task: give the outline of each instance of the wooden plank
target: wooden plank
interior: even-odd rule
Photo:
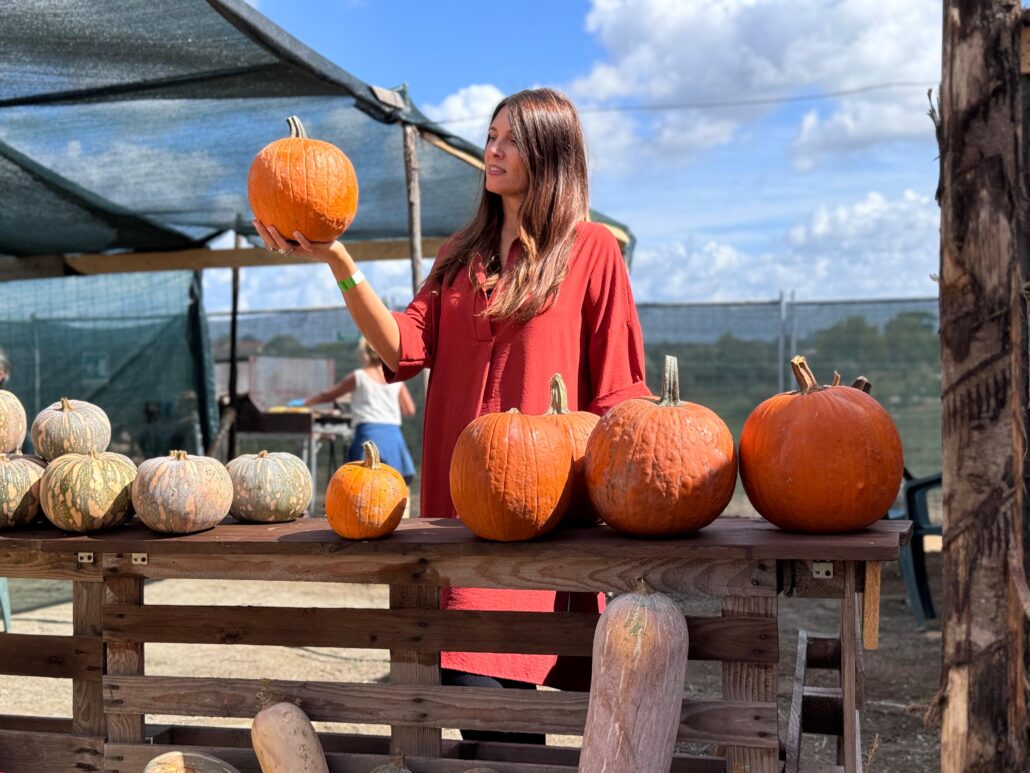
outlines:
[[[55,733],[72,734],[72,717],[49,717],[14,715],[0,715],[0,730],[9,730],[24,731],[36,733]]]
[[[858,725],[857,671],[858,635],[856,622],[858,609],[857,605],[855,575],[855,563],[848,561],[844,568],[844,593],[841,603],[841,680],[843,732],[840,739],[838,762],[844,766],[846,773],[861,773],[861,752]]]
[[[424,652],[439,652],[460,644],[463,651],[590,656],[597,613],[533,612],[503,612],[460,610],[431,610],[147,605],[143,606],[108,605],[104,612],[104,638],[108,641],[138,641],[171,643],[415,649]],[[778,662],[776,620],[759,616],[732,618],[687,616],[691,639],[689,657],[693,660]],[[269,618],[277,621],[275,628],[268,625]]]
[[[7,546],[0,542],[0,576],[11,578],[70,580],[82,582],[102,582],[103,579],[99,564],[84,565],[77,563],[76,552],[60,553],[45,553],[29,546],[20,544]]]
[[[864,564],[865,570],[865,580],[863,592],[863,640],[864,648],[868,650],[877,650],[878,642],[880,606],[880,594],[881,562],[868,562]]]
[[[843,716],[841,687],[823,687],[809,686],[804,688],[802,697],[801,720],[803,733],[841,737],[843,733]]]
[[[441,684],[439,653],[415,649],[393,648],[390,653],[390,683],[394,685],[431,686]],[[442,737],[440,728],[403,724],[391,724],[392,750],[411,757],[439,757]],[[439,611],[440,589],[433,586],[390,586],[390,610]]]
[[[96,682],[98,687],[103,671],[103,644],[100,636],[70,636],[5,633],[0,637],[0,673],[7,675],[78,679]],[[94,587],[103,587],[90,583]]]
[[[107,644],[106,673],[112,676],[134,676],[144,673],[144,655],[143,644],[138,642],[112,642]],[[135,743],[143,742],[144,737],[144,711],[112,713],[107,700],[107,718],[108,740],[112,742]],[[141,605],[143,601],[143,580],[139,578],[125,577],[108,577],[105,581],[105,604]]]
[[[820,636],[808,634],[807,668],[812,669],[820,669],[840,671],[841,665],[841,650],[840,639],[835,636]]]
[[[239,248],[219,250],[201,248],[164,252],[143,252],[107,254],[64,255],[59,276],[65,274],[64,265],[74,272],[87,275],[136,272],[189,270],[193,271],[214,268],[235,268],[253,266],[297,265],[319,262],[315,259],[292,254],[286,255],[259,248]],[[369,261],[409,258],[410,248],[407,238],[362,241],[342,240],[353,258],[358,261]],[[434,257],[445,239],[439,237],[424,237],[422,243],[423,254]]]
[[[843,595],[843,573],[844,562],[839,560],[830,562],[833,566],[833,576],[829,578],[817,578],[813,576],[813,560],[784,562],[783,583],[783,592],[785,596],[796,598],[815,598],[838,599]],[[865,564],[861,564],[856,575],[856,586],[860,591],[864,588]]]
[[[106,737],[106,725],[104,712],[102,688],[100,681],[104,667],[103,647],[96,648],[95,644],[100,642],[102,609],[104,586],[96,583],[72,582],[72,619],[74,638],[90,638],[94,643],[94,648],[90,653],[92,660],[92,672],[86,676],[74,678],[72,684],[72,702],[73,732],[78,735]]]
[[[105,705],[109,713],[156,713],[189,716],[233,717],[254,717],[263,701],[295,701],[313,721],[358,722],[377,724],[404,724],[431,727],[581,734],[585,722],[588,697],[586,693],[450,687],[174,677],[109,676],[104,679]],[[775,750],[778,746],[776,706],[774,702],[751,701],[690,701],[684,702],[678,739],[685,742],[715,743]]]
[[[799,773],[802,729],[802,710],[808,658],[808,636],[806,630],[802,629],[798,631],[797,647],[794,677],[792,687],[791,703],[788,715],[788,728],[785,743],[785,762],[784,773]]]
[[[346,541],[330,530],[322,518],[304,518],[284,524],[244,524],[228,520],[208,531],[173,537],[158,535],[136,521],[123,528],[89,534],[71,535],[43,525],[0,533],[0,551],[15,550],[69,553],[82,550],[110,553],[146,552],[150,555],[225,554],[276,554],[408,558],[416,562],[407,564],[411,575],[407,584],[428,582],[424,575],[432,568],[417,563],[417,558],[432,562],[445,558],[487,558],[513,565],[533,557],[591,559],[596,563],[623,561],[743,560],[748,561],[793,560],[896,560],[900,545],[908,541],[912,523],[882,520],[863,531],[840,535],[810,535],[785,533],[762,519],[723,516],[695,535],[676,539],[644,540],[623,536],[606,527],[559,530],[540,540],[528,543],[493,543],[478,539],[455,519],[405,519],[393,534],[381,540]]]
[[[1020,42],[1019,55],[1020,75],[1026,75],[1030,74],[1030,28],[1024,25],[1020,29]]]
[[[724,662],[722,666],[722,691],[724,700],[762,703],[775,705],[777,701],[777,664],[772,664]],[[779,738],[777,722],[768,732],[767,740],[772,743],[763,747],[740,744],[729,744],[726,753],[728,769],[739,769],[756,773],[778,773],[779,767],[778,750]],[[777,613],[777,598],[741,597],[728,596],[722,600],[722,615],[726,617],[762,615],[775,622]]]
[[[338,582],[400,585],[440,583],[454,587],[469,587],[623,593],[634,590],[641,575],[658,591],[681,595],[721,596],[731,593],[773,597],[777,592],[775,563],[768,561],[662,559],[648,560],[626,558],[619,560],[600,557],[568,558],[548,550],[535,550],[519,558],[483,556],[472,557],[450,556],[435,559],[413,556],[294,555],[290,556],[221,554],[216,556],[174,555],[150,555],[147,565],[132,565],[127,553],[104,558],[106,572],[158,579],[246,579]]]
[[[0,764],[7,773],[55,773],[59,771],[103,771],[104,738],[56,733],[0,730]]]

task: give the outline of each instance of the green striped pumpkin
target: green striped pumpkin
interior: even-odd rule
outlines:
[[[0,454],[0,530],[29,524],[40,512],[40,481],[47,463],[39,457],[23,455],[19,453]]]
[[[27,418],[24,408],[15,394],[5,390],[0,390],[0,453],[20,450],[26,436]]]
[[[132,519],[131,485],[136,475],[136,467],[129,458],[117,453],[91,451],[87,454],[66,453],[51,461],[43,475],[40,483],[41,503],[45,516],[58,528],[71,532],[90,532],[120,525]]]
[[[132,489],[132,501],[141,519],[152,530],[163,533],[187,534],[213,527],[229,513],[233,497],[233,485],[225,466],[216,459],[190,455],[178,449],[167,456],[146,460],[141,464]]]
[[[47,460],[52,460],[66,453],[87,454],[92,451],[102,453],[106,451],[111,439],[111,425],[105,412],[97,406],[87,402],[62,397],[60,401],[45,408],[36,417],[31,426],[31,438],[37,453]]]
[[[277,452],[270,453],[264,450],[256,454],[241,455],[228,463],[227,469],[233,484],[233,502],[229,514],[238,520],[246,522],[281,522],[294,520],[305,512],[311,500],[313,491],[311,474],[304,462],[293,454]]]

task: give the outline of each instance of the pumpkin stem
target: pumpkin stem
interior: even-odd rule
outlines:
[[[507,413],[512,414],[518,414],[520,413],[519,409],[513,407],[507,411]]]
[[[298,116],[290,116],[286,119],[290,130],[290,138],[308,139],[308,136],[299,118]]]
[[[791,359],[791,367],[798,384],[800,393],[805,394],[822,389],[803,355],[798,355]]]
[[[373,441],[369,440],[363,443],[364,458],[363,459],[363,466],[374,470],[380,468],[381,464],[381,459],[379,450]]]
[[[678,374],[678,362],[676,356],[666,355],[665,360],[665,368],[662,383],[662,397],[658,405],[660,407],[674,407],[682,404],[680,398],[680,392]]]
[[[841,382],[841,376],[839,372],[835,370],[833,380],[831,386],[839,386]]]
[[[95,460],[99,458],[97,453],[95,449],[91,449],[88,454],[91,459]]]
[[[267,450],[262,450],[257,454],[258,458],[264,458],[268,456],[268,454]]]
[[[177,461],[187,461],[188,453],[184,450],[174,450],[169,453],[169,457]]]
[[[67,397],[61,397],[60,400],[61,405],[59,409],[65,412],[69,411],[73,411],[74,409]]]
[[[643,595],[651,595],[656,592],[652,586],[648,583],[644,577],[637,578],[637,593]]]
[[[859,376],[851,386],[867,394],[871,393],[872,385],[871,383],[865,376]]]
[[[550,406],[546,414],[551,415],[557,414],[559,415],[569,413],[567,390],[563,378],[560,373],[555,373],[552,377],[550,383]]]

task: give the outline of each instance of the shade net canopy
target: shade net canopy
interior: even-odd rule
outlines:
[[[481,149],[433,123],[413,105],[404,87],[379,90],[315,53],[239,0],[21,0],[0,3],[0,184],[14,207],[0,214],[0,253],[26,257],[74,252],[176,250],[200,244],[231,228],[253,236],[245,179],[252,159],[264,145],[288,134],[285,118],[299,115],[310,137],[337,144],[353,161],[361,190],[358,213],[345,238],[356,241],[406,239],[409,231],[402,122],[417,126],[422,134],[418,146],[423,236],[445,237],[457,230],[470,215],[482,186],[481,170],[466,159],[481,159]],[[631,243],[628,230],[595,211],[593,218],[617,226]]]

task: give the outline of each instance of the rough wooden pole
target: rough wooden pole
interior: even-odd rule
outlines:
[[[1025,503],[1024,488],[1027,344],[1024,297],[1027,237],[1019,72],[1020,4],[1002,0],[945,0],[941,97],[941,238],[940,317],[942,361],[945,616],[943,626],[942,688],[934,704],[942,710],[941,770],[945,772],[1026,770],[1027,758],[1027,716],[1024,695],[1024,628],[1012,602],[1006,557],[1010,550],[1020,550]]]
[[[229,426],[228,444],[226,455],[227,461],[235,458],[237,454],[237,440],[236,419],[238,415],[237,380],[237,346],[238,336],[237,332],[240,277],[240,267],[232,267],[232,276],[230,335],[229,396],[229,409],[232,413],[232,422]],[[235,245],[238,250],[242,247],[243,239],[238,229],[235,235]]]
[[[419,169],[417,149],[418,131],[416,127],[410,124],[403,124],[404,134],[404,154],[408,196],[409,239],[413,296],[417,293],[422,283],[422,238]],[[423,393],[427,395],[429,371],[423,371]]]

